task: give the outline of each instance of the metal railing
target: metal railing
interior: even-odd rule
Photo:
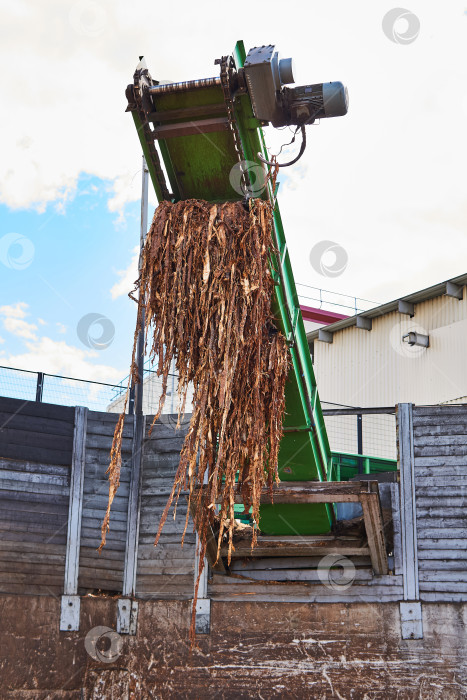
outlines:
[[[128,377],[116,384],[84,380],[53,374],[0,366],[0,395],[5,397],[63,405],[82,405],[94,410],[120,413],[123,409]],[[332,452],[338,453],[349,453],[353,455],[370,455],[377,458],[392,460],[396,459],[396,428],[394,407],[378,408],[363,408],[344,406],[323,401],[322,406],[325,423]],[[143,414],[154,415],[158,409],[162,388],[162,381],[147,361],[144,368]],[[178,412],[177,382],[178,376],[173,372],[169,377],[167,392],[163,413],[173,414]],[[188,394],[186,408],[187,415],[191,412],[192,392]],[[133,413],[131,393],[126,412]],[[363,463],[362,474],[366,470]]]
[[[12,398],[63,405],[82,405],[94,410],[107,410],[108,405],[118,397],[127,388],[121,384],[114,384],[78,379],[65,376],[8,367],[0,366],[0,395]]]
[[[332,452],[341,452],[356,455],[370,456],[384,460],[397,460],[397,447],[395,407],[369,407],[365,408],[345,406],[322,401],[323,414]],[[365,473],[365,466],[363,461],[361,465],[361,473]]]
[[[85,406],[93,410],[119,413],[123,410],[124,400],[127,388],[128,376],[116,384],[74,378],[65,376],[15,368],[0,366],[0,395],[4,397],[62,405]],[[157,410],[162,389],[162,380],[157,377],[156,371],[151,369],[147,363],[144,369],[144,401],[143,412],[147,414],[154,414]],[[177,409],[177,375],[170,374],[166,402],[163,413],[175,413]],[[133,413],[134,392],[130,392],[127,413]],[[187,404],[187,410],[191,405]]]
[[[338,312],[348,315],[356,314],[360,312],[366,311],[379,305],[380,303],[349,295],[339,293],[305,284],[305,283],[296,282],[297,291],[300,303],[309,306],[311,302],[320,309]]]

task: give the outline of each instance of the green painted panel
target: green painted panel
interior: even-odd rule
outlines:
[[[330,518],[329,511],[325,504],[282,504],[278,505],[261,505],[259,528],[261,531],[270,535],[309,535],[324,534],[330,532]]]

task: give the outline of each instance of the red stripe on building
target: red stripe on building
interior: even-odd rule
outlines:
[[[307,321],[328,325],[340,320],[348,318],[348,316],[326,310],[300,305],[303,319]]]

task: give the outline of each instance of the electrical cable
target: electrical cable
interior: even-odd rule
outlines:
[[[268,161],[260,152],[257,155],[260,161],[269,166],[274,167],[276,166],[281,167],[287,167],[292,165],[298,161],[302,156],[305,150],[306,146],[306,137],[305,126],[301,126],[302,139],[302,143],[298,155],[294,159],[286,163],[279,164]],[[292,143],[294,139],[290,142]]]

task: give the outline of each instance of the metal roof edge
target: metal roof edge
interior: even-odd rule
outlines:
[[[371,318],[375,318],[397,310],[399,306],[400,301],[416,304],[446,294],[446,286],[448,282],[463,286],[467,284],[467,273],[460,275],[419,291],[402,297],[369,310],[365,311],[329,325],[325,326],[326,331],[332,333],[342,330],[349,327],[355,326],[357,317]],[[308,342],[318,339],[319,329],[315,329],[307,333],[307,338]]]

